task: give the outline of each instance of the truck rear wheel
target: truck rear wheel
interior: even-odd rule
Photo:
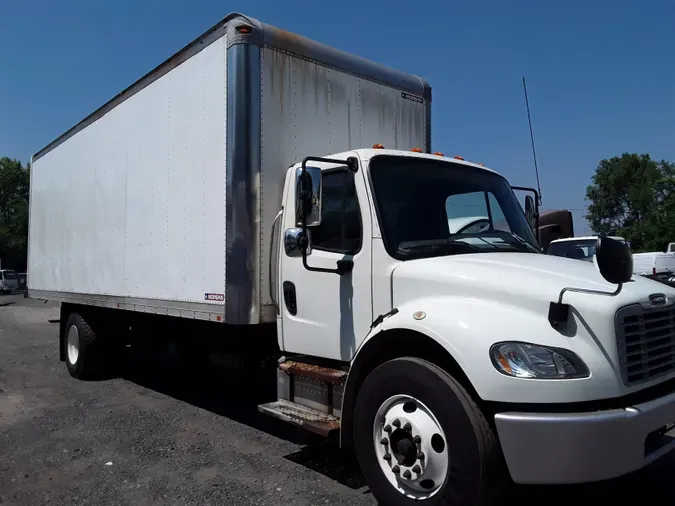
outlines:
[[[71,313],[68,318],[65,328],[64,343],[63,342],[66,366],[71,376],[78,379],[86,380],[96,378],[100,373],[99,365],[100,360],[99,353],[100,344],[96,334],[80,314],[76,313]]]
[[[480,410],[463,387],[443,370],[424,360],[413,358],[400,358],[382,364],[367,377],[357,396],[354,417],[354,444],[358,460],[366,481],[378,502],[390,506],[404,506],[422,503],[431,505],[480,506],[491,504],[499,492],[505,475],[501,453],[494,433]]]

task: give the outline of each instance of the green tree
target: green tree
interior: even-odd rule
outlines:
[[[664,250],[668,242],[675,240],[670,229],[675,221],[675,166],[670,162],[652,160],[648,154],[633,154],[625,153],[618,157],[601,160],[592,179],[592,184],[587,187],[586,197],[589,202],[586,217],[594,231],[599,234],[612,234],[620,235],[631,241],[634,251],[655,251]]]
[[[27,258],[28,226],[28,208],[30,173],[29,167],[25,167],[17,160],[4,157],[0,159],[0,259],[3,268],[12,268],[25,271]]]

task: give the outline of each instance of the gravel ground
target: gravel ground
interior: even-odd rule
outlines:
[[[322,505],[370,505],[376,503],[364,485],[351,455],[338,451],[334,442],[316,439],[282,423],[257,414],[255,406],[269,392],[259,385],[246,385],[223,373],[212,373],[201,379],[187,377],[172,359],[161,359],[148,363],[130,363],[122,377],[98,382],[83,382],[72,379],[58,358],[56,346],[57,324],[48,321],[58,318],[58,306],[15,296],[0,297],[0,503],[25,506],[36,504],[135,504]],[[519,487],[509,492],[508,500],[531,502],[545,500],[547,505],[594,504],[600,499],[620,502],[637,489],[643,498],[658,497],[660,504],[675,504],[675,455],[665,458],[639,473],[610,482],[582,487]]]

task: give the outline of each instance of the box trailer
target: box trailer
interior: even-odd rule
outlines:
[[[72,377],[86,379],[114,371],[126,350],[174,343],[196,373],[206,361],[235,357],[246,370],[273,364],[278,394],[258,407],[264,413],[324,435],[338,431],[341,445],[354,450],[368,486],[380,504],[485,505],[495,499],[507,478],[523,484],[579,483],[611,478],[640,468],[672,450],[675,415],[674,288],[632,274],[632,259],[625,245],[604,236],[596,241],[594,264],[543,254],[535,236],[538,210],[531,196],[522,208],[506,178],[479,164],[430,152],[430,87],[424,80],[339,51],[234,13],[37,153],[31,163],[28,296],[61,301],[59,352]]]
[[[286,169],[304,153],[331,153],[381,143],[400,149],[420,148],[429,151],[431,89],[424,80],[304,39],[243,16],[231,15],[38,152],[32,159],[30,248],[31,294],[69,302],[93,302],[103,306],[244,324],[274,321],[275,313],[267,285],[272,222],[280,208],[281,189]]]

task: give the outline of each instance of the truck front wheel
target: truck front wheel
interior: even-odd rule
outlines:
[[[366,481],[378,502],[390,506],[402,506],[422,503],[431,505],[480,506],[491,504],[504,482],[504,467],[496,437],[482,413],[465,389],[447,373],[430,362],[414,358],[399,358],[382,364],[367,377],[357,395],[354,417],[354,445],[358,461]]]

